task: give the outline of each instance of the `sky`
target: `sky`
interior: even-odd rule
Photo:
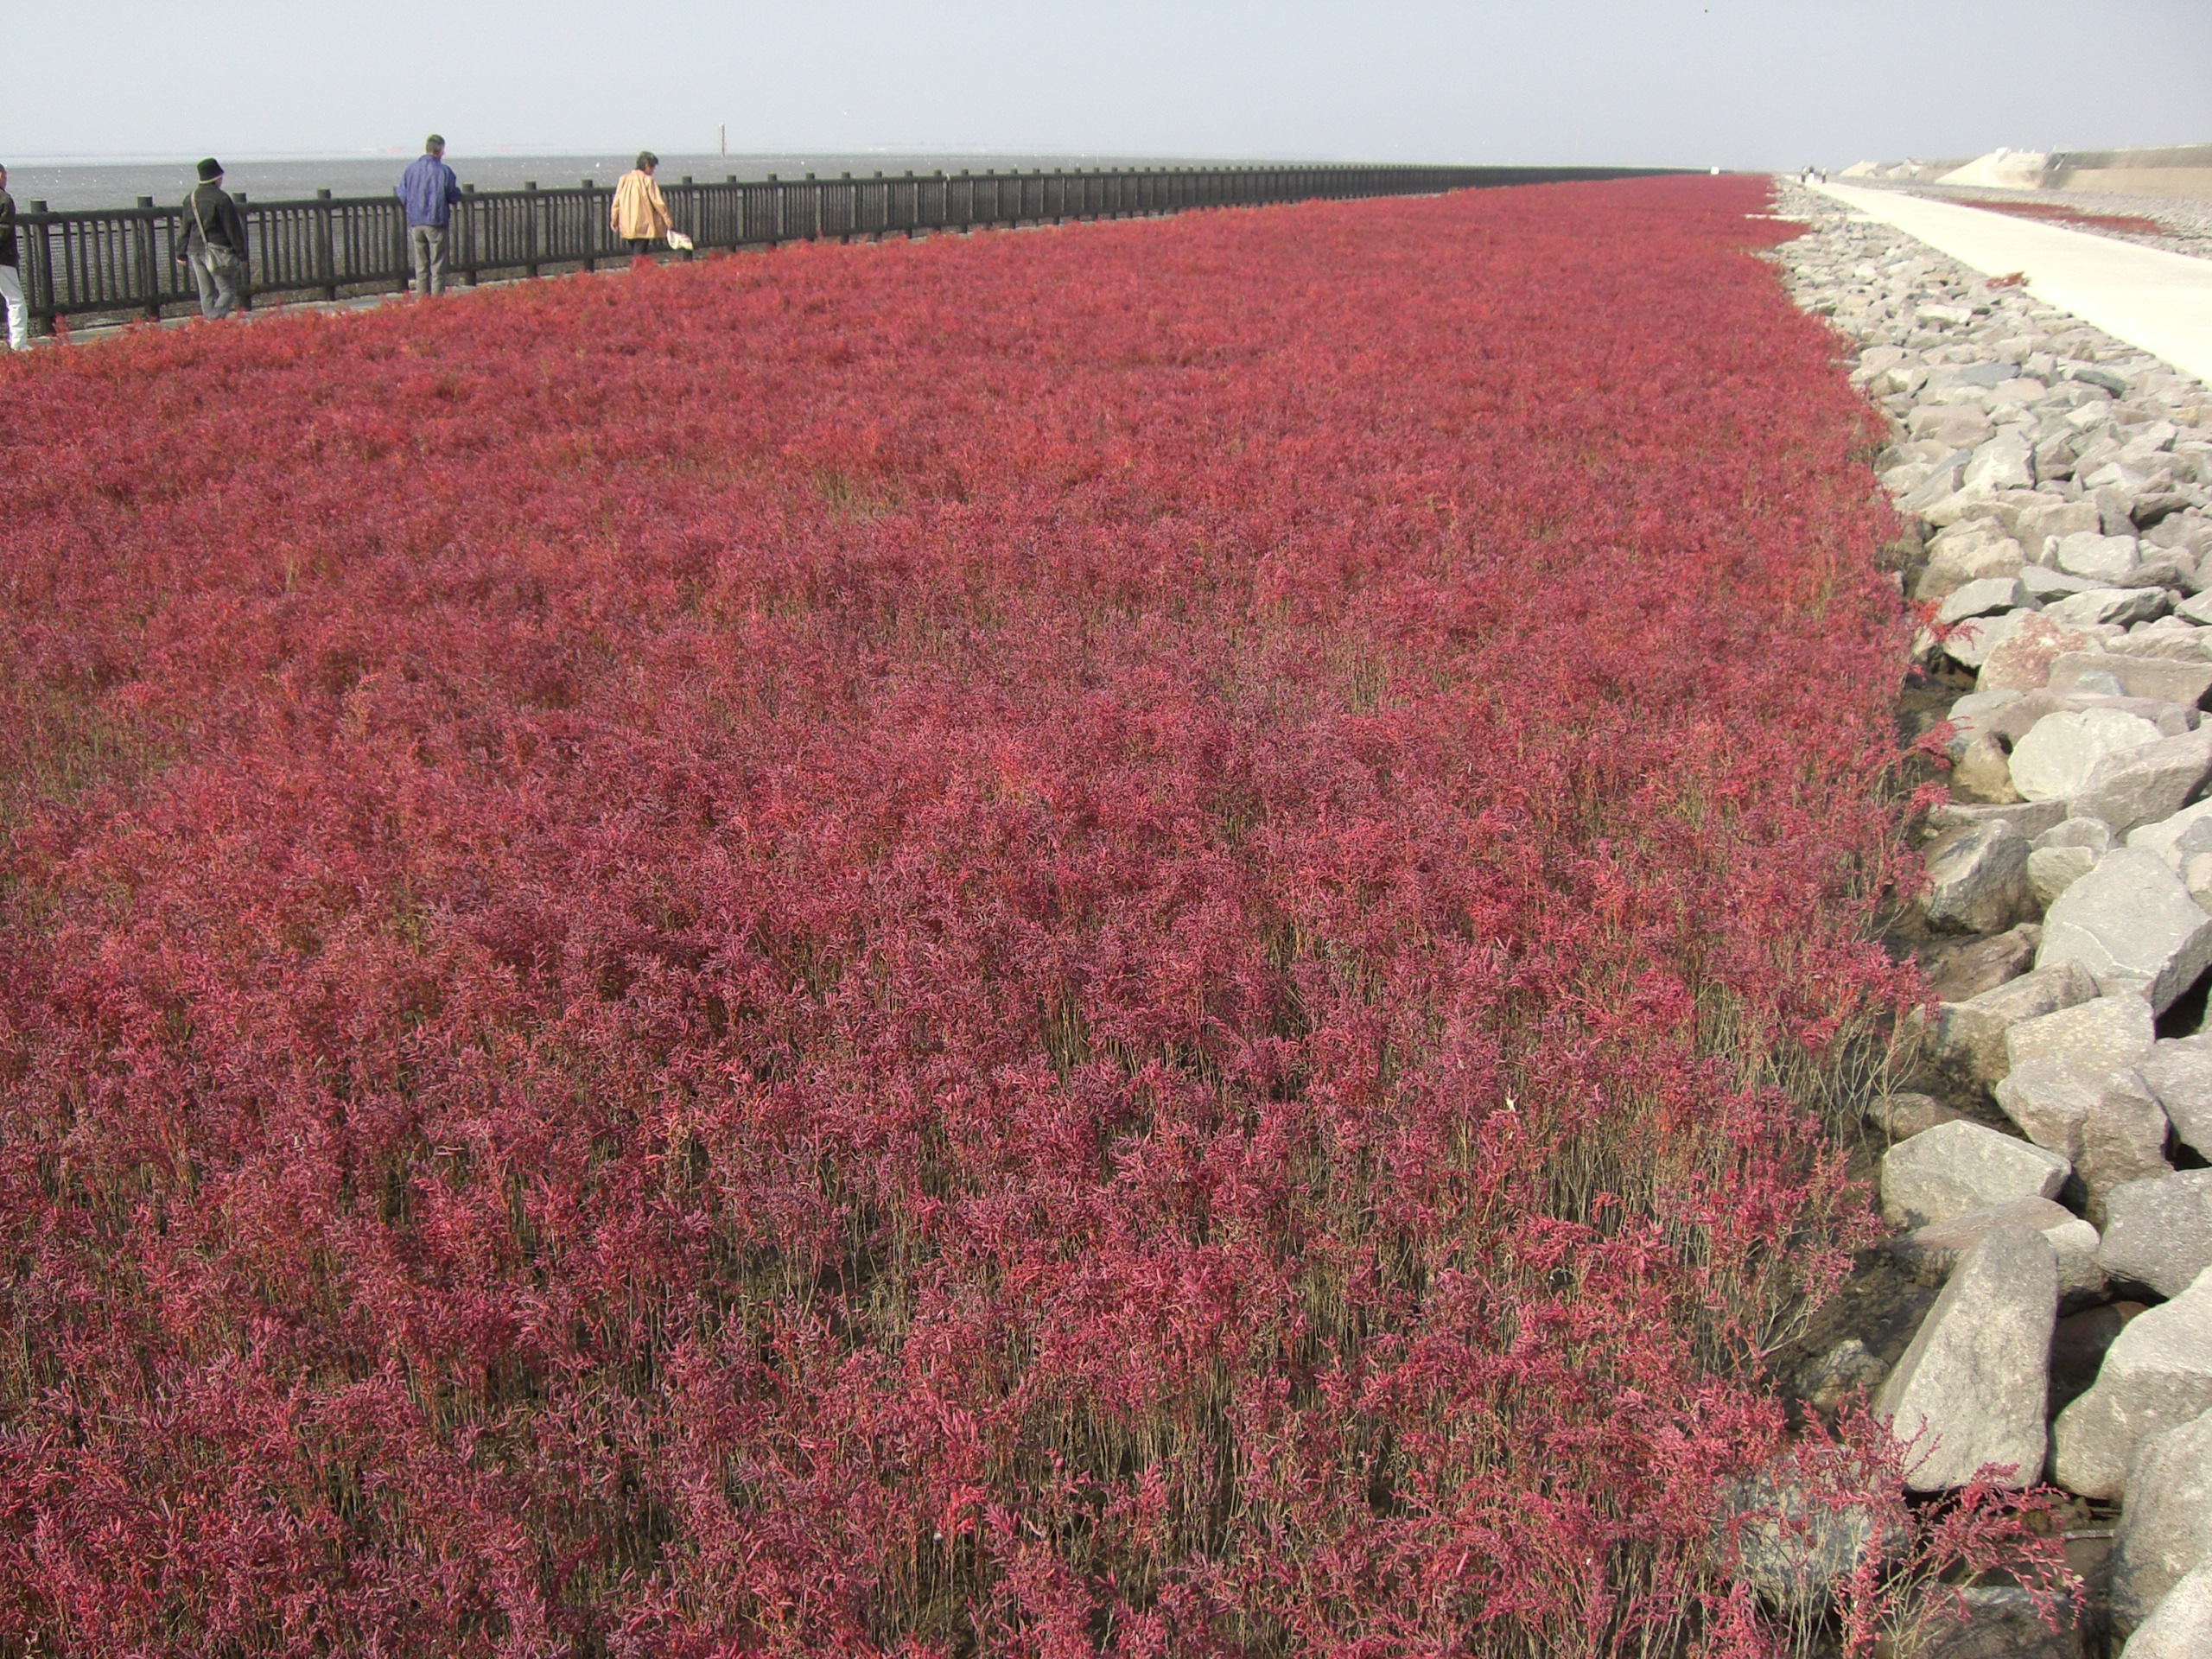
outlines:
[[[2037,149],[2212,143],[2212,0],[1512,0],[1511,4],[1316,0],[812,0],[808,3],[541,0],[158,0],[0,1],[0,160],[408,154],[434,126],[461,156],[503,150],[569,154],[648,146],[670,153],[734,153],[865,150],[1770,168]]]

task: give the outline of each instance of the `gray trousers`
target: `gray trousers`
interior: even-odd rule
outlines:
[[[442,295],[444,286],[447,233],[445,228],[420,225],[409,226],[414,277],[414,291],[417,296]]]
[[[229,317],[239,308],[241,268],[234,265],[227,271],[219,269],[204,245],[194,248],[188,255],[188,262],[197,288],[201,315],[210,320]]]

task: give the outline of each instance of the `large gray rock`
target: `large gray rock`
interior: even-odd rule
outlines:
[[[2152,1053],[2140,1063],[2139,1069],[2182,1141],[2202,1155],[2212,1158],[2212,1038],[2200,1036],[2158,1042]]]
[[[1897,1659],[2082,1659],[2083,1643],[2078,1618],[2071,1604],[2062,1597],[2054,1612],[2058,1629],[2053,1630],[2030,1592],[2016,1585],[1975,1585],[1955,1591],[1940,1591],[1920,1597],[1920,1610],[1891,1650]]]
[[[2028,840],[2007,822],[1998,822],[1944,832],[1927,850],[1926,862],[1930,885],[1924,905],[1930,925],[1975,933],[1993,933],[2009,926],[2026,902]]]
[[[2040,1233],[2052,1246],[2058,1265],[2061,1296],[2093,1294],[2103,1290],[2107,1278],[2096,1258],[2101,1239],[2094,1227],[2051,1199],[2028,1198],[1971,1211],[1919,1229],[1895,1242],[1891,1249],[1923,1282],[1948,1274],[1960,1258],[1989,1233],[2001,1226],[2025,1226]]]
[[[2127,1469],[2123,1512],[2116,1534],[2111,1565],[2111,1609],[2115,1630],[2123,1635],[2137,1628],[2182,1577],[2212,1560],[2212,1413],[2141,1440]]]
[[[2199,1567],[2179,1580],[2129,1638],[2120,1659],[2204,1659],[2212,1653],[2212,1567]]]
[[[1801,1483],[1790,1471],[1732,1483],[1723,1492],[1724,1525],[1737,1548],[1733,1572],[1768,1604],[1794,1612],[1815,1611],[1827,1604],[1833,1584],[1856,1571],[1874,1536],[1873,1516],[1865,1503],[1833,1506]]]
[[[2007,1033],[2019,1023],[2089,1001],[2096,995],[2094,981],[2079,963],[2066,961],[2037,969],[1967,1000],[1940,1005],[1933,1020],[1932,1049],[1938,1062],[1957,1068],[1979,1083],[1993,1084],[2010,1070]]]
[[[2212,917],[2197,906],[2183,882],[2156,854],[2124,846],[2107,855],[2093,871],[2068,888],[2046,914],[2037,967],[2068,959],[2081,963],[2106,995],[2133,989],[2145,995],[2155,1012],[2164,1012],[2212,963]]]
[[[1929,813],[1930,827],[1938,830],[2000,819],[2012,823],[2031,839],[2067,821],[2068,803],[2061,798],[2048,801],[1986,804],[1954,801],[1938,804]]]
[[[2028,609],[2012,609],[1996,613],[1978,613],[1960,621],[1944,639],[1943,653],[1964,667],[1980,669],[1997,649],[2019,636],[2037,613]],[[1976,582],[1957,591],[1964,594],[1983,587],[1985,582]]]
[[[2005,690],[2031,690],[2049,686],[2056,664],[2063,658],[2100,652],[2112,632],[2105,626],[2066,627],[2037,613],[2012,613],[2007,615],[2021,617],[2014,635],[1990,650],[1977,675],[1976,688],[1982,692]]]
[[[2050,658],[2044,683],[2056,692],[2073,690],[2105,695],[2118,694],[2189,707],[2198,706],[2212,685],[2212,662],[2174,660],[2112,650],[2077,651],[2067,650]],[[2032,630],[2024,622],[2011,645],[2023,644]],[[1984,666],[1999,655],[1993,650]],[[2044,618],[2046,626],[2059,626]]]
[[[2212,731],[2197,730],[2161,740],[2106,757],[2093,766],[2082,785],[2073,792],[2073,814],[2101,821],[2116,835],[2123,836],[2139,827],[2170,820],[2212,779]]]
[[[1969,582],[1992,577],[2014,577],[2028,562],[2020,544],[1992,523],[1960,526],[1936,537],[1930,546],[1929,561],[1914,588],[1916,600],[1941,600]],[[1929,500],[1940,499],[1948,491],[1938,491]]]
[[[2171,604],[2162,589],[2153,588],[2095,588],[2053,601],[2044,607],[2044,614],[2063,624],[2072,625],[2107,623],[2125,626],[2164,615]],[[1986,615],[2018,606],[1993,607],[1987,611],[1962,611],[1961,615]],[[1979,582],[1969,587],[1985,588]],[[2024,597],[2028,590],[2019,588]],[[2012,585],[2020,587],[2016,577]]]
[[[2033,1142],[2069,1158],[2088,1191],[2089,1220],[2102,1221],[2106,1194],[2119,1185],[2170,1170],[2163,1154],[2168,1127],[2163,1109],[2137,1072],[2131,1069],[2101,1071],[2047,1058],[2016,1065],[1995,1090],[1999,1106]]]
[[[2049,562],[2067,574],[2118,584],[2133,573],[2139,562],[2138,542],[2134,537],[2109,537],[2092,532],[2078,532],[2062,537],[2050,554]]]
[[[2024,1198],[2055,1198],[2071,1173],[2071,1164],[2061,1155],[1970,1122],[1955,1122],[1939,1125],[1889,1148],[1882,1161],[1878,1180],[1884,1217],[1896,1228],[1916,1229],[1989,1206]]]
[[[1973,619],[2027,607],[2031,601],[2016,576],[1982,578],[1965,584],[1947,596],[1937,609],[1936,623],[1948,626]],[[2092,621],[2131,621],[2138,618],[2096,615],[2082,619]],[[2140,590],[2113,590],[2123,598],[2139,601]]]
[[[2101,855],[2086,847],[2060,846],[2032,849],[2024,870],[2030,903],[2045,912],[2072,885],[2093,870]]]
[[[2005,490],[2032,490],[2035,480],[2030,442],[2015,432],[2005,431],[1987,440],[1976,449],[1962,472],[1960,489],[1992,494]]]
[[[2005,1034],[2008,1070],[2037,1060],[2059,1060],[2097,1073],[2132,1066],[2152,1052],[2157,1035],[2148,1003],[2138,995],[2125,994],[2093,999],[2014,1024]]]
[[[1991,938],[1964,942],[1945,950],[1928,964],[1930,991],[1945,1001],[1964,1001],[2018,978],[2031,970],[2041,936],[2039,925],[2025,923]]]
[[[2099,762],[2161,742],[2161,734],[2153,723],[2137,715],[2101,708],[2047,715],[2015,744],[2009,760],[2012,787],[2030,801],[2072,796],[2088,782]]]
[[[2099,1266],[2112,1277],[2146,1286],[2168,1299],[2180,1294],[2212,1265],[2212,1169],[2164,1173],[2113,1186],[2104,1197],[2105,1222],[2098,1249]]]
[[[2202,826],[2212,827],[2212,801],[2206,801],[2185,807],[2162,820],[2143,824],[2126,833],[2126,844],[2155,852],[2177,871],[2185,857],[2178,849],[2178,844],[2190,831]]]
[[[2059,1293],[2058,1263],[2050,1242],[2030,1227],[1994,1227],[1962,1257],[1938,1300],[1877,1397],[1875,1409],[1899,1440],[1910,1443],[1906,1484],[1923,1493],[1962,1487],[1986,1465],[2009,1465],[2002,1484],[2022,1487],[2040,1483],[2047,1448],[2044,1420],[2049,1357]]]
[[[2097,533],[2101,524],[2095,505],[2075,500],[2038,505],[2020,512],[2013,520],[2012,531],[2030,560],[2047,563],[2050,541],[2077,533]]]
[[[2061,1414],[2055,1425],[2055,1474],[2059,1484],[2084,1497],[2106,1502],[2120,1498],[2134,1448],[2144,1438],[2188,1421],[2212,1408],[2212,1270],[2207,1270],[2180,1297],[2140,1314],[2126,1325],[2107,1353],[2094,1385]]]

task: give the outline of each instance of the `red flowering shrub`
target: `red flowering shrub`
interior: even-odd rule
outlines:
[[[186,329],[5,364],[0,846],[0,1643],[151,1653],[1619,1654],[1719,1643],[1751,1628],[1713,1561],[1716,1489],[1776,1450],[1758,1367],[1859,1213],[1793,1079],[1898,988],[1862,926],[1887,873],[1897,603],[1876,571],[1866,416],[1760,263],[1762,183],[1699,179],[1255,212],[865,249],[804,248],[349,316]]]
[[[2001,213],[2073,226],[2129,234],[2158,235],[2165,229],[2158,220],[2145,216],[2090,213],[2065,204],[2005,200],[1974,200],[1971,205]]]

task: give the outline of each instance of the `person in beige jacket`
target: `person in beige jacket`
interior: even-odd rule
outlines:
[[[610,228],[632,255],[645,254],[667,237],[672,224],[664,200],[653,178],[659,159],[650,150],[639,153],[634,169],[620,178],[610,206]]]

